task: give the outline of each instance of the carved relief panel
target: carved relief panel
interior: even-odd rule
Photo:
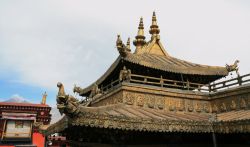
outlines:
[[[240,108],[244,109],[245,107],[246,109],[247,105],[244,97],[240,99]]]
[[[185,100],[183,99],[179,99],[177,103],[177,110],[180,111],[185,111]]]
[[[220,105],[220,111],[223,112],[227,111],[227,107],[225,103],[226,102],[222,102]]]
[[[211,109],[211,107],[210,103],[206,102],[205,104],[204,102],[204,110],[206,113],[210,113]]]
[[[234,101],[236,100],[231,100],[231,105],[230,106],[231,110],[236,110],[237,106],[236,102]]]
[[[158,97],[156,98],[157,100],[157,105],[158,109],[164,109],[165,103],[165,99],[162,97]]]
[[[188,100],[186,106],[187,104],[187,109],[189,112],[193,112],[194,109],[193,102],[192,100]]]
[[[175,111],[176,107],[176,103],[174,99],[170,98],[171,99],[168,99],[169,104],[168,105],[169,111]]]
[[[148,95],[146,96],[147,98],[147,104],[149,108],[154,108],[155,106],[155,97],[152,95]]]
[[[138,94],[137,97],[137,106],[143,107],[145,102],[144,103],[145,99],[144,96],[145,98],[145,96],[141,94]]]
[[[123,95],[125,95],[124,98],[125,99],[124,102],[129,105],[133,105],[135,100],[135,95],[133,93],[129,93],[127,92]]]
[[[200,101],[196,101],[195,107],[195,111],[198,112],[199,112],[203,111],[203,107],[201,102]]]

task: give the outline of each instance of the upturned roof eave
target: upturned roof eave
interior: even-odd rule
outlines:
[[[174,60],[178,60],[178,62],[182,62],[191,64],[199,66],[198,68],[194,70],[189,70],[192,68],[178,68],[177,64],[175,70],[167,68],[161,68],[156,66],[152,66],[148,64],[144,64],[139,62],[140,61],[131,61],[133,60],[129,58],[132,56],[138,56],[138,55],[132,54],[130,52],[127,57],[123,57],[119,56],[118,57],[115,61],[103,75],[96,81],[87,87],[81,90],[81,91],[79,94],[82,96],[84,96],[91,91],[92,87],[96,84],[98,85],[102,83],[112,72],[117,66],[120,62],[121,60],[142,66],[149,68],[165,71],[163,72],[169,72],[179,74],[199,75],[208,76],[218,76],[218,78],[224,77],[228,75],[228,73],[225,67],[214,66],[210,66],[206,65],[196,64],[186,61],[182,60],[169,56],[168,58],[172,58]],[[139,56],[144,56],[143,55],[139,55]],[[198,69],[199,67],[200,69],[200,70]]]
[[[205,133],[213,132],[220,133],[250,132],[250,129],[246,130],[242,130],[242,125],[249,125],[250,121],[249,117],[242,119],[223,120],[211,119],[212,112],[203,116],[200,114],[189,113],[189,120],[187,117],[183,118],[184,114],[180,114],[158,110],[153,110],[148,108],[145,114],[143,113],[142,108],[134,108],[134,107],[122,104],[116,104],[114,105],[95,107],[81,107],[79,117],[75,117],[69,118],[66,116],[54,124],[45,127],[41,126],[40,130],[43,134],[48,135],[55,133],[59,133],[71,126],[87,127],[91,126],[97,128],[129,130],[137,131],[158,132],[170,132]],[[118,109],[131,109],[128,111],[136,111],[140,109],[140,115],[145,115],[148,116],[144,118],[138,117],[130,117],[123,114],[117,116],[109,114],[112,110],[116,110]],[[151,112],[155,115],[159,113],[159,116],[167,116],[168,118],[163,119],[152,117],[154,118],[147,118]],[[235,128],[229,132],[227,128],[231,126]],[[121,110],[117,112],[122,112]],[[132,114],[137,114],[136,112]]]

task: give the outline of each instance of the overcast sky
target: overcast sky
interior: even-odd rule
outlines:
[[[89,85],[102,75],[117,57],[118,53],[115,47],[116,35],[120,33],[122,38],[125,42],[129,36],[133,39],[136,34],[140,16],[144,18],[145,33],[148,41],[150,37],[148,32],[151,21],[152,13],[155,9],[160,29],[161,40],[167,52],[172,56],[193,62],[202,64],[223,66],[227,63],[232,64],[236,59],[240,60],[240,73],[243,74],[250,72],[249,56],[250,50],[250,1],[246,0],[139,0],[107,0],[103,1],[91,0],[43,0],[39,1],[29,0],[0,0],[0,101],[19,96],[33,102],[40,103],[43,91],[47,91],[48,95],[48,103],[54,106],[57,90],[56,84],[59,80],[64,83],[66,88],[66,93],[72,93],[72,89],[74,84],[84,87]]]

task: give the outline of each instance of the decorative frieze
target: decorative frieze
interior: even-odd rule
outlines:
[[[175,97],[173,96],[167,96],[155,94],[151,94],[145,93],[147,91],[139,92],[135,92],[131,90],[127,91],[123,91],[117,92],[98,102],[94,105],[92,106],[97,106],[113,104],[120,103],[124,103],[128,105],[132,105],[142,107],[161,110],[171,111],[173,112],[178,111],[182,112],[182,111],[186,112],[205,113],[221,113],[230,111],[234,110],[245,109],[250,108],[250,99],[249,94],[240,95],[239,97],[235,97],[235,96],[225,98],[217,99],[199,100],[187,98],[182,98],[177,95]]]

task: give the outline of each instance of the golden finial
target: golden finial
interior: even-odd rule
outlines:
[[[118,34],[117,36],[116,47],[119,48],[122,46],[122,41],[120,35]]]
[[[158,35],[160,32],[160,30],[157,24],[157,21],[155,11],[153,13],[152,20],[152,24],[151,24],[149,33],[153,36],[151,37],[156,37],[160,35]]]
[[[117,35],[116,46],[119,51],[122,47],[123,43],[119,34]]]
[[[144,29],[143,18],[141,16],[140,21],[138,29],[138,33],[137,36],[144,36]]]
[[[143,19],[141,16],[140,21],[140,23],[139,24],[137,36],[134,38],[136,38],[133,42],[133,43],[136,47],[136,53],[137,51],[137,50],[141,48],[146,42],[145,41],[144,30]]]
[[[46,91],[43,95],[41,104],[44,104],[45,106],[46,102],[47,94]]]
[[[126,48],[130,51],[131,51],[130,46],[130,36],[127,41]]]

